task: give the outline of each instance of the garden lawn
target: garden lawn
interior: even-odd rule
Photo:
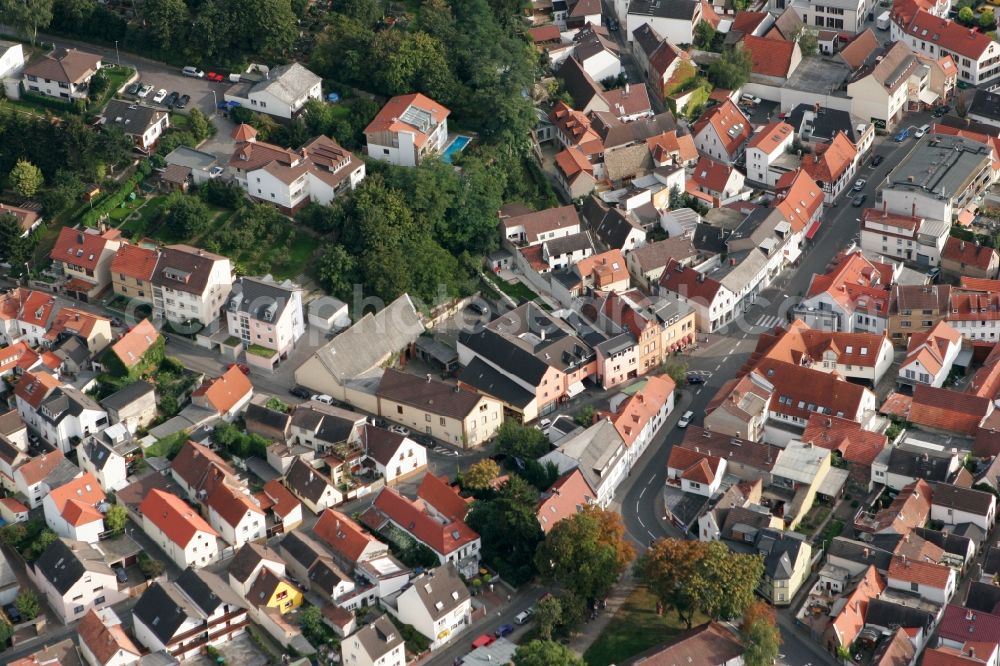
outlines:
[[[145,203],[136,210],[129,212],[137,212],[137,217],[126,221],[120,228],[123,231],[127,231],[131,233],[131,238],[136,241],[140,240],[149,234],[150,227],[158,215],[167,197],[162,195],[146,199]]]
[[[644,587],[637,587],[628,598],[598,638],[584,654],[584,659],[588,666],[608,666],[619,663],[669,639],[673,636],[686,630],[686,625],[672,612],[666,612],[662,617],[656,614],[656,597]],[[704,622],[708,619],[695,616],[694,627]]]
[[[88,109],[91,113],[95,113],[101,110],[112,96],[116,94],[117,90],[132,76],[134,70],[127,67],[109,66],[101,69],[107,73],[109,84],[108,89],[101,95],[99,99],[91,101]]]
[[[304,273],[310,258],[318,246],[316,239],[303,230],[293,227],[291,243],[289,249],[268,247],[257,248],[253,250],[234,253],[224,251],[243,272],[253,275],[269,273],[277,280],[295,278]]]
[[[485,273],[496,287],[512,298],[520,304],[529,301],[533,301],[537,299],[538,295],[528,287],[520,282],[509,283],[503,280],[489,272]]]

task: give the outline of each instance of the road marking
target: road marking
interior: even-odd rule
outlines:
[[[700,395],[702,389],[700,388],[696,391],[696,395]]]
[[[735,346],[731,348],[729,352],[731,354],[735,352],[737,348],[736,346]]]
[[[649,479],[649,480],[646,485],[651,485],[655,480],[655,476],[651,476]]]
[[[656,539],[656,537],[652,532],[647,529],[647,533],[649,534],[652,539]]]
[[[640,525],[645,529],[646,527],[641,518],[642,517],[638,515],[638,501],[636,507],[637,515],[637,519]]]
[[[741,339],[746,339],[748,336],[748,332],[744,332],[744,333],[741,337]]]
[[[754,325],[769,329],[777,325],[781,320],[781,318],[777,316],[773,316],[761,315],[756,321]]]
[[[719,371],[719,370],[721,367],[721,363],[720,363],[715,367],[715,371]]]
[[[646,486],[641,489],[639,497],[641,499],[643,496],[648,486]]]

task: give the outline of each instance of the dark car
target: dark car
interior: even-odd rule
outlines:
[[[288,390],[292,396],[303,399],[309,399],[311,395],[310,391],[304,388],[296,386]]]
[[[703,376],[696,374],[687,374],[686,379],[687,384],[692,385],[701,384],[705,384],[706,380]]]
[[[487,315],[489,312],[488,308],[482,304],[477,302],[471,302],[465,307],[470,311],[480,316]]]
[[[879,166],[884,160],[884,156],[880,154],[875,154],[872,160],[871,165],[874,167]]]
[[[852,199],[852,207],[861,207],[865,202],[867,198],[867,194],[859,194]]]
[[[175,104],[179,97],[179,93],[175,92],[171,92],[163,101],[163,105],[169,108]]]
[[[175,108],[182,109],[188,104],[190,100],[190,95],[184,94],[178,98],[175,104]]]
[[[21,622],[22,618],[21,614],[13,603],[4,606],[3,609],[5,613],[10,620],[12,624],[17,624]]]
[[[514,626],[511,624],[502,624],[497,628],[494,635],[498,638],[504,637],[514,632]]]
[[[937,118],[942,117],[948,113],[951,109],[950,105],[945,104],[940,106],[935,109],[932,115]]]
[[[115,567],[114,570],[115,575],[119,583],[124,583],[128,582],[128,575],[124,567]]]
[[[141,82],[135,82],[127,87],[126,92],[127,95],[137,95],[141,87]]]

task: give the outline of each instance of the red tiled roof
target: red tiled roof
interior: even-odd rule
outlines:
[[[159,333],[148,319],[144,319],[119,339],[112,347],[113,351],[127,368],[131,368],[140,361],[142,357],[159,338]]]
[[[602,253],[589,256],[577,262],[574,267],[583,280],[593,276],[594,280],[594,288],[599,290],[609,288],[614,284],[629,279],[629,274],[624,256],[620,249],[613,249]]]
[[[1000,391],[1000,345],[994,345],[982,366],[974,375],[968,386],[967,391],[984,398],[995,399]]]
[[[848,169],[858,154],[854,145],[842,131],[837,133],[831,143],[818,145],[812,156],[805,156],[802,160],[802,167],[816,183],[836,183]]]
[[[781,211],[794,230],[798,232],[804,230],[821,208],[824,198],[821,190],[805,171],[801,169],[793,172],[788,172],[781,176],[776,184],[776,190],[779,198],[777,203],[774,207]]]
[[[111,663],[120,650],[128,654],[133,655],[138,659],[140,655],[140,651],[125,632],[120,623],[105,625],[97,611],[91,607],[77,627],[81,644],[86,646],[96,659],[98,663],[103,665]]]
[[[711,191],[716,193],[723,194],[733,171],[733,168],[703,156],[698,161],[696,166],[692,175],[692,179],[694,183]]]
[[[837,332],[813,329],[800,320],[796,320],[785,329],[777,327],[773,334],[764,333],[758,339],[756,350],[759,357],[772,359],[807,367],[822,361],[826,352],[834,352],[838,364],[871,368],[876,367],[883,347],[888,342],[884,334]]]
[[[610,415],[613,424],[627,447],[631,447],[643,429],[656,415],[661,406],[665,404],[671,394],[677,388],[674,380],[665,375],[654,375],[648,377],[643,388],[630,397],[621,404],[616,412]]]
[[[576,146],[563,150],[555,156],[555,162],[557,166],[567,179],[571,179],[575,176],[583,172],[593,174],[593,166]]]
[[[54,376],[44,372],[26,372],[20,377],[15,388],[15,396],[21,399],[34,409],[38,408],[41,403],[50,392],[62,385]]]
[[[20,473],[28,486],[32,486],[44,480],[65,458],[61,450],[57,449],[54,451],[36,456],[23,464],[15,470],[15,474]]]
[[[853,69],[859,69],[879,46],[879,42],[873,30],[869,28],[858,34],[852,39],[850,43],[841,50],[838,55],[843,61]]]
[[[743,11],[737,13],[733,20],[731,30],[746,33],[752,33],[768,16],[768,12],[747,11]]]
[[[987,646],[985,650],[976,650],[972,653],[946,646],[934,648],[928,648],[923,655],[922,666],[982,666],[992,661],[988,661],[997,648],[997,644],[981,643],[980,645]]]
[[[722,285],[716,280],[706,276],[692,268],[681,264],[674,259],[670,259],[661,277],[659,284],[666,289],[680,295],[689,300],[695,301],[707,306],[712,303]]]
[[[934,377],[942,370],[949,348],[961,346],[962,335],[942,319],[930,331],[913,333],[910,338],[907,349],[907,355],[902,363],[901,367],[905,368],[915,362],[919,362],[924,369]]]
[[[756,368],[759,375],[775,387],[769,407],[771,411],[806,420],[818,409],[823,408],[833,415],[841,414],[846,417],[853,418],[857,416],[863,402],[867,389],[859,385],[844,380],[835,375],[783,362],[764,358],[760,361]],[[783,404],[779,397],[786,397],[787,401]]]
[[[478,539],[479,535],[461,521],[442,523],[424,511],[421,506],[400,495],[397,491],[385,487],[376,498],[373,507],[407,532],[442,555],[447,555]]]
[[[35,326],[47,328],[55,305],[55,300],[53,296],[42,292],[30,291],[23,295],[21,302],[21,306],[16,316],[18,320]]]
[[[930,562],[917,561],[906,558],[893,556],[887,572],[888,577],[904,581],[932,587],[939,589],[945,589],[953,571],[949,566]]]
[[[885,435],[866,430],[855,421],[833,415],[823,415],[814,413],[809,416],[805,429],[800,436],[800,441],[809,442],[827,449],[839,451],[846,462],[870,466],[879,453],[887,446],[888,440]]]
[[[552,24],[541,26],[528,29],[528,33],[532,40],[536,44],[560,40],[560,32],[558,26]]]
[[[865,618],[869,602],[879,597],[885,589],[885,582],[879,574],[874,566],[870,565],[854,590],[846,597],[846,602],[840,612],[832,622],[832,626],[841,646],[851,646],[865,624]]]
[[[114,275],[122,275],[144,281],[151,281],[160,254],[155,250],[129,244],[123,244],[119,248],[112,259],[109,271]]]
[[[97,506],[105,501],[106,497],[97,480],[89,471],[81,476],[51,491],[49,496],[60,514],[70,525],[79,526],[98,521],[103,521],[103,515],[97,510]]]
[[[333,509],[327,509],[322,512],[313,529],[315,536],[343,555],[347,560],[357,563],[370,543],[381,543],[377,538],[366,532],[355,522],[347,516]]]
[[[18,221],[22,229],[27,233],[36,223],[40,217],[39,213],[35,211],[6,204],[0,202],[0,216],[7,214],[13,215]]]
[[[200,387],[193,392],[192,397],[202,397],[215,409],[221,414],[226,413],[253,391],[253,386],[246,374],[241,371],[237,365],[233,364],[222,376],[205,381]]]
[[[948,432],[973,435],[984,417],[993,409],[990,399],[942,388],[937,388],[921,384],[915,387],[908,420],[917,425]]]
[[[964,290],[988,292],[1000,292],[1000,280],[994,279],[978,278],[963,276],[960,279],[960,288]]]
[[[0,498],[0,503],[7,507],[13,514],[29,513],[29,508],[13,497],[8,497],[4,498]]]
[[[965,241],[953,236],[949,236],[941,253],[942,260],[947,260],[959,263],[963,266],[973,266],[985,270],[996,266],[997,258],[996,249]]]
[[[792,56],[797,42],[791,41],[779,41],[747,34],[742,38],[742,43],[750,55],[752,63],[752,72],[756,74],[780,78],[787,78],[790,74]]]
[[[832,267],[826,274],[813,276],[806,297],[811,298],[825,292],[848,311],[861,308],[885,315],[888,311],[889,293],[886,287],[892,278],[888,268],[882,269],[881,265],[870,261],[860,252],[855,252],[848,255],[840,254],[836,256]]]
[[[457,488],[449,485],[444,477],[439,477],[428,472],[424,477],[417,491],[417,496],[443,515],[452,520],[459,521],[464,520],[474,499],[461,497]]]
[[[108,243],[108,239],[104,235],[63,227],[50,254],[53,261],[68,263],[91,271],[95,270],[103,252]]]
[[[217,454],[205,446],[190,440],[183,445],[181,449],[171,462],[171,471],[182,480],[196,492],[204,490],[206,495],[210,494],[218,483],[223,483],[228,479],[235,477],[235,471]]]
[[[98,324],[105,323],[110,329],[110,320],[105,317],[74,308],[64,307],[57,314],[50,324],[45,338],[50,341],[56,341],[64,331],[69,331],[86,339],[90,338]]]
[[[707,126],[712,126],[728,155],[732,157],[743,143],[749,139],[751,131],[750,121],[731,100],[728,99],[720,104],[713,107],[703,114],[693,128],[695,136],[700,135]]]
[[[768,124],[764,126],[752,136],[747,146],[748,149],[753,148],[757,148],[770,155],[794,134],[794,128],[783,121],[779,120]]]
[[[958,292],[952,294],[949,301],[951,311],[948,315],[948,321],[959,321],[996,320],[1000,319],[1000,293]]]
[[[257,135],[257,130],[250,125],[245,123],[240,123],[233,131],[231,135],[234,140],[238,142],[249,142],[254,140]]]
[[[964,643],[968,641],[981,641],[995,644],[1000,642],[1000,616],[978,611],[971,611],[957,604],[948,604],[945,608],[938,630],[939,636],[944,639]]]
[[[173,542],[183,548],[201,531],[215,537],[219,535],[194,510],[182,500],[173,494],[154,489],[149,491],[139,508],[139,512],[162,532]]]
[[[239,488],[233,488],[223,483],[217,485],[213,491],[207,496],[206,504],[231,526],[235,528],[249,512],[263,516],[263,512],[253,501],[249,496],[241,492]]]
[[[262,492],[271,503],[270,509],[274,511],[279,517],[284,518],[296,508],[301,505],[300,501],[277,479],[273,479],[264,484]]]
[[[924,479],[919,479],[904,487],[888,507],[877,512],[873,521],[870,525],[869,530],[876,533],[908,534],[913,528],[923,526],[929,518],[932,500],[932,488]]]
[[[906,32],[919,41],[933,41],[938,47],[976,61],[980,59],[993,41],[990,36],[973,28],[966,28],[954,21],[938,17],[922,9],[918,9],[914,15],[912,20],[905,28]]]
[[[699,157],[692,135],[679,135],[675,129],[646,139],[646,143],[654,159],[660,162],[664,162],[668,156],[675,155],[679,157],[681,162],[688,162]]]
[[[365,129],[365,134],[380,132],[410,132],[414,134],[414,143],[418,147],[422,146],[428,139],[428,135],[414,126],[401,120],[405,112],[412,106],[430,113],[435,124],[439,124],[450,115],[449,109],[420,93],[414,93],[394,97],[388,101]]]
[[[559,478],[542,498],[538,506],[537,515],[542,531],[547,534],[559,521],[574,515],[582,509],[582,507],[595,501],[596,495],[579,469],[574,469]]]

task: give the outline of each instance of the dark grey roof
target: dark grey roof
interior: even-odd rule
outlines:
[[[291,416],[286,413],[270,409],[262,405],[251,403],[247,407],[244,417],[244,421],[249,430],[255,423],[265,428],[285,432],[291,423]]]
[[[633,31],[633,39],[647,57],[647,59],[653,55],[663,42],[663,38],[655,31],[649,23],[644,23]]]
[[[220,256],[203,250],[182,245],[175,245],[161,248],[160,255],[152,281],[154,285],[169,288],[188,293],[199,295],[203,293],[208,283],[215,261],[225,259]]]
[[[45,479],[45,483],[48,487],[50,491],[62,486],[77,478],[81,472],[80,468],[68,460],[64,458],[59,461],[54,469],[49,472]]]
[[[574,252],[589,249],[593,252],[593,245],[589,233],[585,231],[560,237],[545,241],[544,244],[551,256],[559,256],[565,254],[570,254]]]
[[[770,529],[763,529],[758,533],[755,545],[758,551],[764,555],[765,575],[774,580],[786,580],[792,576],[795,564],[804,541],[804,537],[793,532],[786,532]]]
[[[150,383],[140,380],[126,386],[114,393],[101,400],[100,404],[107,409],[118,411],[129,405],[150,393],[155,391],[155,387]]]
[[[536,397],[512,380],[495,369],[480,358],[475,356],[469,364],[460,370],[457,378],[461,382],[474,388],[480,392],[496,398],[509,405],[523,409]]]
[[[617,208],[613,208],[606,211],[600,220],[589,220],[595,235],[601,242],[609,248],[623,250],[630,233],[635,230],[642,230],[642,226],[624,211]]]
[[[573,57],[567,57],[555,73],[562,81],[564,87],[572,99],[574,109],[584,110],[595,97],[603,99],[600,86],[583,68],[581,64]]]
[[[362,442],[365,446],[367,456],[384,466],[388,466],[402,445],[405,438],[404,436],[386,429],[369,425],[365,425],[362,430]]]
[[[292,463],[285,477],[286,485],[302,497],[315,501],[319,500],[327,488],[332,486],[330,479],[324,474],[314,468],[300,458],[296,458]]]
[[[39,408],[39,413],[41,417],[53,423],[58,423],[68,416],[78,416],[86,410],[101,411],[101,406],[88,395],[70,386],[63,386],[55,389],[42,402]]]
[[[969,552],[969,546],[972,539],[968,536],[952,532],[948,533],[921,527],[914,528],[914,534],[943,549],[946,553],[964,558],[968,556]]]
[[[526,381],[529,385],[537,386],[547,370],[548,366],[534,355],[509,341],[502,336],[488,329],[473,332],[463,331],[459,334],[459,342],[470,349],[478,356],[489,361],[492,366],[502,368],[507,372]]]
[[[292,300],[292,295],[302,289],[289,281],[280,284],[266,278],[258,278],[244,277],[234,283],[227,305],[228,311],[245,313],[252,319],[265,322],[278,321]]]
[[[35,561],[33,565],[50,584],[61,594],[67,593],[87,571],[112,575],[112,570],[105,562],[102,554],[86,542],[64,539],[58,539],[50,544],[46,549]]]
[[[322,558],[315,562],[308,570],[308,576],[310,583],[310,589],[317,588],[328,595],[332,595],[340,583],[347,581],[351,581],[350,577],[328,558]]]
[[[879,572],[886,572],[893,556],[892,552],[886,551],[863,542],[843,537],[836,537],[830,543],[827,549],[827,556],[835,556],[862,564],[874,565]]]
[[[826,107],[822,107],[814,115],[810,132],[813,141],[824,142],[831,142],[838,132],[843,132],[855,143],[858,139],[853,121],[849,112]],[[798,132],[802,130],[803,119],[806,111],[814,111],[814,104],[798,104],[786,117],[785,122],[791,125]]]
[[[721,254],[727,252],[727,245],[726,241],[729,234],[726,230],[703,223],[698,223],[694,233],[693,244],[696,249],[714,254]]]
[[[995,135],[997,131],[996,125],[971,121],[968,117],[962,118],[952,115],[947,115],[941,118],[935,120],[936,124],[938,124],[990,136]]]
[[[306,569],[310,568],[322,557],[326,556],[327,552],[322,546],[301,531],[293,531],[285,535],[280,542],[282,552]]]
[[[991,493],[944,483],[933,483],[933,505],[966,512],[980,516],[987,516],[990,510],[995,505],[995,496]]]
[[[357,640],[363,647],[372,663],[378,662],[380,658],[390,653],[403,642],[403,637],[386,615],[382,615],[350,637],[350,640]]]
[[[972,610],[993,614],[997,614],[1000,609],[1000,588],[992,583],[988,584],[973,580],[970,583],[964,606]]]
[[[662,18],[684,20],[692,20],[699,6],[697,2],[689,0],[632,0],[628,7],[628,15],[648,16]]]
[[[889,473],[914,478],[920,478],[930,482],[947,480],[952,457],[937,456],[924,450],[915,451],[904,446],[892,448],[887,465]]]
[[[97,470],[102,470],[106,464],[111,458],[114,451],[109,445],[99,440],[95,437],[89,437],[80,444],[86,456]]]
[[[898,626],[906,628],[920,627],[926,630],[930,628],[935,618],[933,614],[927,611],[879,599],[873,599],[868,602],[868,607],[865,617],[865,623],[886,628],[893,626]]]
[[[101,115],[106,125],[120,127],[127,135],[142,135],[151,127],[162,120],[166,114],[162,111],[148,106],[112,99],[107,105]]]
[[[189,567],[178,577],[174,584],[207,616],[211,616],[225,601],[217,594],[217,590],[221,590],[226,585],[220,585],[215,575],[205,571],[193,569]]]
[[[70,360],[78,366],[84,365],[91,355],[90,351],[85,340],[76,335],[64,335],[56,344],[52,346],[51,351],[63,360]]]
[[[346,441],[352,436],[357,425],[364,421],[364,417],[354,412],[316,402],[310,402],[297,405],[292,414],[292,425],[313,432],[318,439],[328,443],[335,444]]]
[[[189,616],[193,616],[193,611],[181,597],[174,592],[173,584],[168,582],[164,584],[154,583],[144,592],[133,609],[133,617],[142,621],[161,643],[168,644]],[[171,587],[172,594],[167,591],[165,585]]]
[[[606,340],[595,347],[606,357],[622,352],[635,346],[636,342],[635,337],[630,333],[624,333]]]
[[[435,621],[449,614],[469,598],[469,593],[458,572],[454,565],[449,563],[436,568],[418,576],[412,580],[412,585],[428,613]]]
[[[619,120],[612,112],[596,112],[593,127],[602,138],[604,146],[606,152],[617,147],[644,142],[649,138],[678,129],[676,122],[672,114],[668,111],[649,117],[644,117],[627,123]]]
[[[989,91],[981,88],[976,90],[974,95],[968,107],[968,114],[985,117],[1000,122],[1000,93]]]
[[[956,525],[953,530],[952,535],[958,537],[966,538],[972,541],[976,546],[976,550],[979,550],[986,537],[985,531],[977,525],[968,522]]]
[[[281,562],[280,558],[275,552],[255,543],[247,542],[239,549],[227,568],[227,573],[239,582],[244,583],[248,580],[260,562],[266,559]]]

